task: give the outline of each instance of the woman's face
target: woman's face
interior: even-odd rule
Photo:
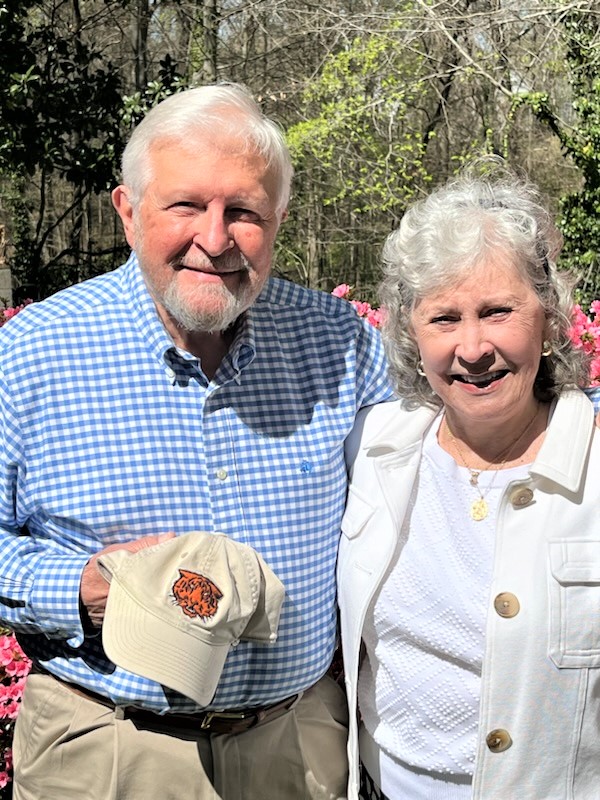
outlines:
[[[496,257],[493,262],[477,267],[457,285],[434,292],[417,303],[411,317],[412,329],[429,383],[446,407],[449,418],[464,423],[486,422],[503,423],[529,411],[533,398],[533,387],[539,366],[546,325],[545,315],[536,294],[505,257]]]

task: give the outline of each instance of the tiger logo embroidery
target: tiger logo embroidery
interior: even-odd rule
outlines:
[[[203,621],[212,617],[216,614],[219,600],[224,596],[219,588],[209,579],[201,574],[187,570],[179,569],[180,576],[173,585],[172,590],[176,603],[186,616],[193,618],[200,617]]]

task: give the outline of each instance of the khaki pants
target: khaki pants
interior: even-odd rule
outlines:
[[[14,800],[338,800],[346,796],[347,766],[346,752],[347,716],[344,693],[330,678],[324,678],[304,694],[297,705],[281,717],[237,735],[182,734],[138,729],[132,720],[116,718],[114,711],[92,700],[78,696],[49,675],[31,674],[28,679],[14,736]]]

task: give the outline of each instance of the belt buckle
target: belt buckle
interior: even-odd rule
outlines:
[[[210,729],[213,719],[234,720],[242,720],[255,715],[255,712],[249,711],[241,711],[237,712],[231,711],[207,711],[200,725],[200,730],[205,730]]]

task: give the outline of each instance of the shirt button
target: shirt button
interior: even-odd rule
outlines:
[[[511,747],[512,743],[512,739],[507,731],[503,729],[494,729],[486,736],[486,743],[490,751],[495,753],[499,753],[504,751]]]
[[[222,481],[226,480],[228,476],[228,474],[227,470],[223,468],[218,468],[215,474],[217,478]]]
[[[517,486],[510,494],[510,501],[514,508],[520,508],[528,505],[533,500],[533,491],[529,488],[525,486]]]
[[[517,598],[514,594],[506,592],[498,594],[494,600],[494,607],[497,613],[502,617],[507,618],[511,618],[517,615],[520,610],[520,604]]]

